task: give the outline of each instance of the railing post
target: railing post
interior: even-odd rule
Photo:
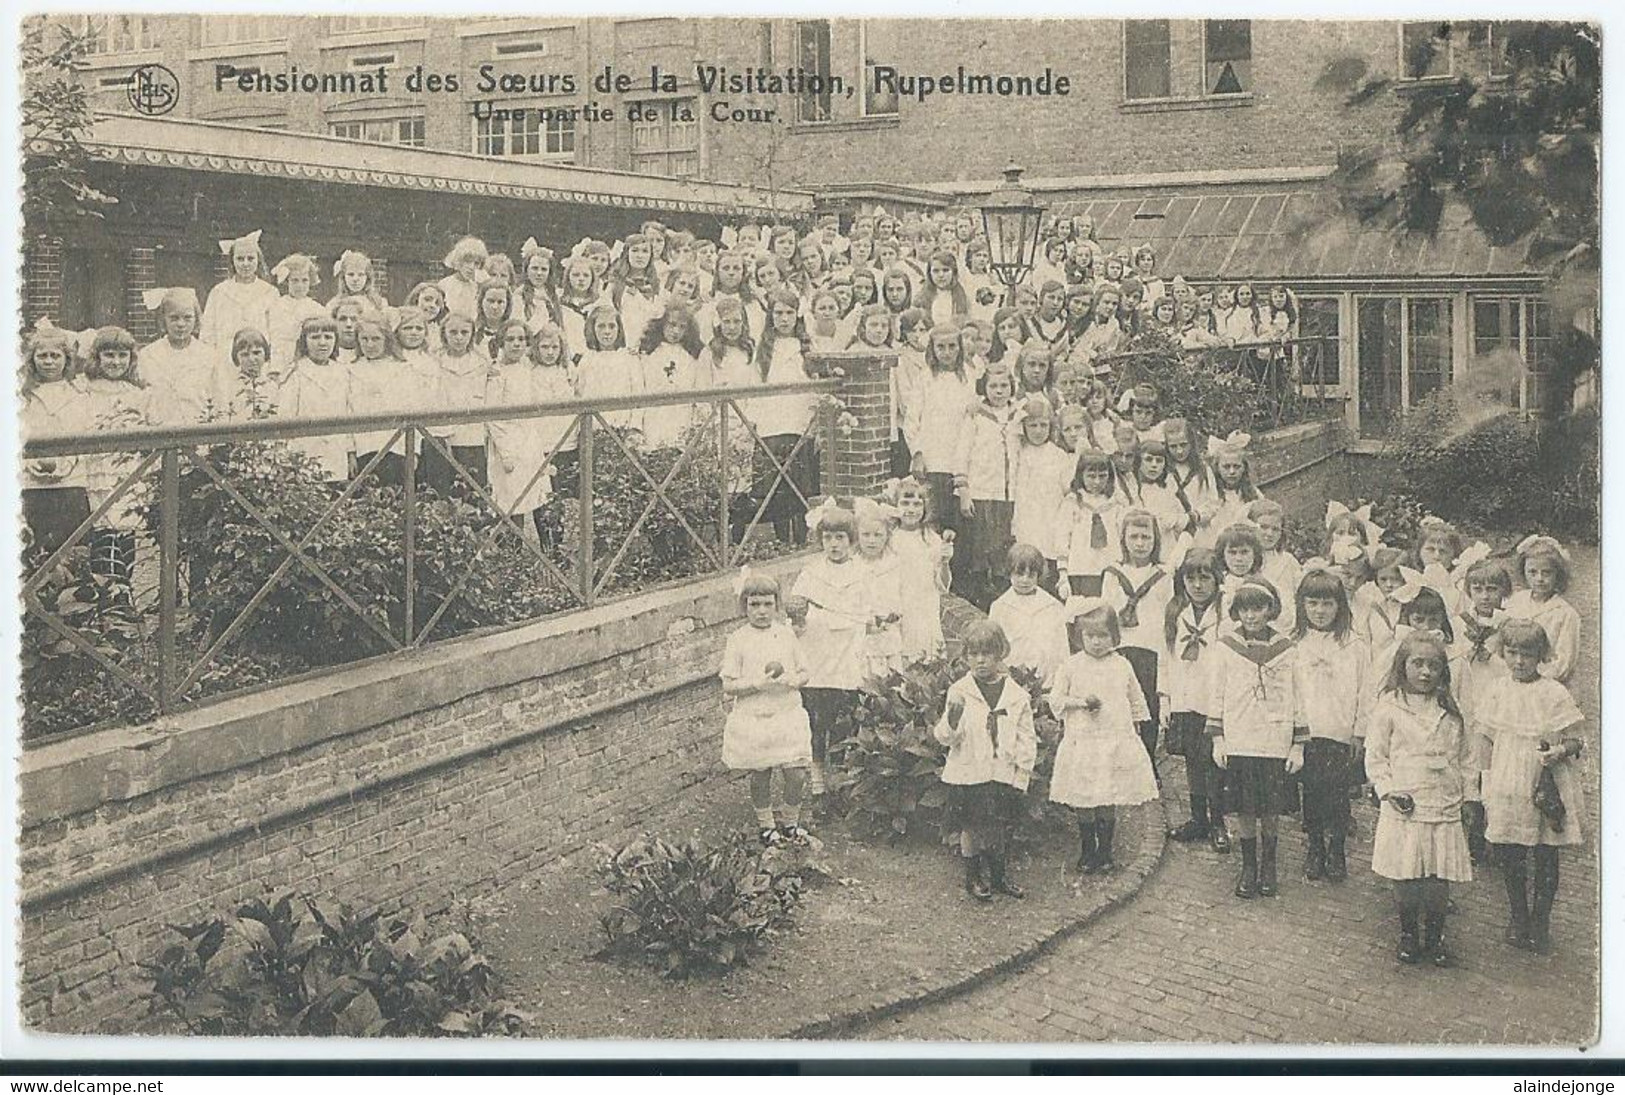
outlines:
[[[173,710],[176,698],[172,694],[177,666],[175,645],[178,597],[178,573],[179,448],[162,449],[161,462],[160,534],[159,540],[160,564],[160,597],[158,679],[158,704],[160,712],[166,714]]]
[[[403,535],[404,567],[404,592],[403,619],[404,631],[403,646],[413,646],[415,635],[415,597],[416,591],[415,568],[416,512],[416,445],[415,428],[408,424],[403,431],[404,456],[403,485],[404,522]]]
[[[593,497],[595,437],[595,416],[591,411],[581,414],[578,449],[578,545],[577,564],[580,596],[584,607],[590,607],[594,601],[595,579]]]
[[[718,557],[721,567],[725,570],[731,565],[730,488],[730,449],[728,441],[729,423],[729,408],[726,401],[719,400],[717,404],[718,414],[717,419],[718,431],[717,452],[719,475],[718,491],[719,549]]]

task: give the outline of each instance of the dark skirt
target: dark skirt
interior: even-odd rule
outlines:
[[[1311,738],[1304,746],[1304,766],[1299,775],[1302,787],[1304,824],[1311,830],[1344,831],[1349,826],[1350,812],[1347,790],[1351,779],[1352,745],[1329,740]]]
[[[405,458],[396,452],[386,452],[366,481],[368,486],[401,488],[405,481]],[[376,451],[356,454],[356,470],[358,475],[365,470],[376,454]]]
[[[1007,784],[991,781],[983,783],[964,785],[950,785],[945,823],[972,831],[981,841],[1007,834],[1020,820],[1024,805],[1024,793]]]
[[[1275,817],[1285,812],[1287,804],[1287,777],[1284,758],[1270,758],[1243,756],[1229,756],[1226,768],[1227,802],[1228,813],[1244,817]]]
[[[417,468],[419,486],[433,489],[443,497],[470,492],[467,481],[452,465],[438,447],[426,443],[419,457]],[[449,445],[452,456],[481,486],[488,486],[486,447],[482,446]]]
[[[1012,527],[1014,503],[1009,501],[985,500],[974,500],[973,512],[965,523],[973,570],[985,579],[999,582],[1008,580],[1008,552],[1014,543]]]
[[[26,488],[23,492],[23,518],[32,540],[33,550],[51,554],[65,544],[76,529],[89,517],[91,512],[86,491],[81,487]]]

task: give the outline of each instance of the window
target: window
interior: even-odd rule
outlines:
[[[1306,387],[1337,387],[1341,382],[1340,341],[1340,297],[1325,297],[1299,296],[1299,308],[1298,339],[1325,339],[1317,344],[1306,343],[1299,349],[1299,362],[1302,384]]]
[[[353,16],[349,17],[329,17],[329,33],[335,34],[360,33],[420,27],[425,23],[423,17],[373,16]]]
[[[863,113],[865,117],[878,117],[897,116],[899,109],[899,98],[896,91],[877,92],[874,86],[873,69],[876,64],[895,64],[899,56],[898,29],[900,24],[893,20],[865,20],[861,28]]]
[[[146,16],[113,15],[80,17],[76,22],[76,29],[86,36],[87,52],[91,54],[110,54],[143,51],[157,49],[158,43],[155,29]]]
[[[1363,437],[1382,438],[1410,407],[1453,381],[1453,310],[1450,298],[1356,295],[1355,308],[1359,428]]]
[[[1171,36],[1169,20],[1125,20],[1124,25],[1124,99],[1131,101],[1166,99],[1172,96]]]
[[[699,106],[697,98],[656,100],[629,104],[629,114],[639,115],[632,123],[632,169],[641,174],[681,177],[693,176],[699,172]]]
[[[1426,22],[1406,22],[1401,24],[1401,69],[1404,79],[1417,80],[1447,77],[1451,75],[1451,54],[1450,27],[1448,23]]]
[[[1252,91],[1251,20],[1206,20],[1203,24],[1204,72],[1203,94],[1211,96],[1237,95]]]
[[[798,98],[799,120],[803,122],[819,122],[832,120],[832,97],[828,87],[831,73],[831,27],[827,20],[797,22],[797,64],[807,75],[821,78],[812,82],[825,90],[807,92]]]
[[[399,64],[399,58],[395,52],[358,55],[348,58],[348,67],[352,69],[389,69]]]
[[[1491,78],[1503,78],[1511,75],[1512,71],[1508,48],[1508,34],[1511,26],[1506,23],[1492,22],[1487,25],[1485,33],[1485,50],[1487,58],[1488,73]]]
[[[1407,302],[1409,311],[1407,334],[1408,365],[1407,372],[1408,387],[1406,404],[1413,407],[1422,399],[1440,390],[1451,378],[1452,339],[1451,302],[1445,299],[1414,299]]]
[[[568,108],[516,108],[493,108],[484,116],[475,118],[474,152],[483,156],[533,157],[572,161],[575,153],[576,121],[574,113]]]
[[[1542,411],[1543,386],[1539,378],[1550,368],[1552,335],[1549,304],[1542,299],[1531,297],[1474,297],[1472,303],[1472,374],[1477,389],[1503,393],[1508,406],[1525,411]]]
[[[543,39],[521,41],[496,44],[494,48],[494,55],[500,57],[531,56],[545,56],[548,52],[547,41]]]
[[[278,40],[286,37],[286,24],[282,18],[265,16],[202,16],[202,44],[206,47]]]
[[[773,30],[772,21],[763,20],[758,22],[757,33],[757,43],[758,67],[768,71],[773,65]]]
[[[395,144],[417,147],[425,147],[425,123],[423,118],[371,118],[358,120],[330,123],[331,136],[374,143]]]

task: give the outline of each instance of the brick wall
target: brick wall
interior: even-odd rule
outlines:
[[[152,955],[170,924],[192,922],[210,910],[273,888],[293,887],[366,905],[441,907],[453,896],[474,894],[591,843],[629,832],[649,810],[702,780],[720,776],[721,697],[713,678],[722,643],[738,622],[730,579],[715,579],[487,637],[453,643],[181,715],[156,726],[104,732],[29,751],[22,769],[22,1010],[29,1025],[53,1032],[128,1031],[140,1012],[135,963]],[[800,563],[777,563],[788,575]]]

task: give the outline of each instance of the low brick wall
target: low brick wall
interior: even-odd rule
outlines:
[[[1284,507],[1290,515],[1315,521],[1323,516],[1327,499],[1347,500],[1348,470],[1345,452],[1349,439],[1345,424],[1340,420],[1300,424],[1273,431],[1258,438],[1250,447],[1255,485]]]
[[[150,957],[169,924],[192,922],[216,907],[276,888],[293,887],[366,905],[440,908],[455,895],[469,896],[597,841],[631,831],[649,809],[720,773],[721,697],[713,678],[723,642],[738,620],[731,579],[718,577],[491,636],[455,642],[223,703],[151,725],[93,734],[25,752],[22,763],[22,1005],[27,1024],[54,1032],[128,1031],[139,1013],[135,962]],[[790,576],[801,563],[791,558],[762,568]]]

